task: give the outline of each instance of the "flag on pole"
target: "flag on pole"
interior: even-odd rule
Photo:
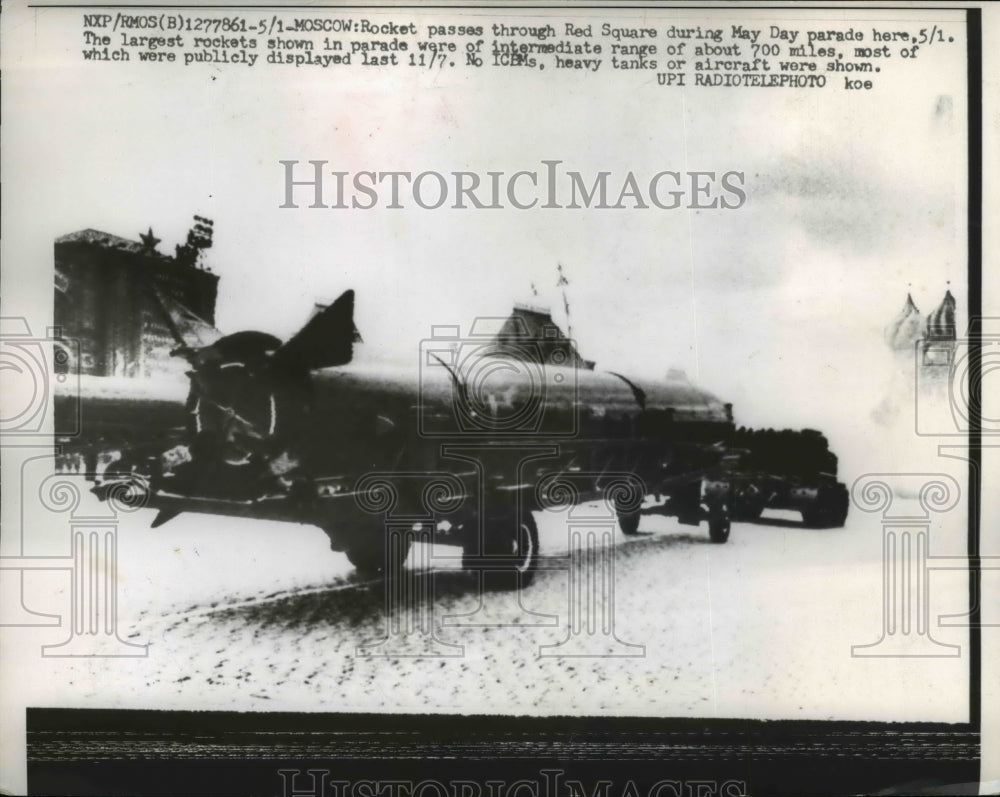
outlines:
[[[557,279],[556,287],[561,287],[569,285],[569,281],[564,274],[561,264],[557,264],[557,269],[559,276],[558,281]]]

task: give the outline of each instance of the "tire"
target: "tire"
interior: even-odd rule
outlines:
[[[390,577],[395,577],[403,567],[411,545],[412,540],[407,534],[400,537],[402,547],[395,556],[395,561],[387,567],[386,539],[381,536],[375,538],[369,537],[363,542],[355,542],[345,547],[344,553],[361,576],[372,577],[382,575]]]
[[[369,576],[376,576],[382,573],[385,567],[384,552],[380,546],[355,544],[345,549],[344,553],[360,575]]]
[[[729,516],[724,511],[716,514],[710,515],[708,522],[709,537],[711,542],[717,544],[723,544],[727,542],[729,538],[731,525]]]
[[[639,524],[641,515],[639,511],[633,511],[629,512],[619,512],[617,517],[619,526],[623,534],[631,536],[639,534]]]
[[[638,495],[628,495],[622,496],[620,495],[615,498],[615,507],[619,526],[623,534],[628,535],[637,535],[641,516],[641,509],[640,511],[641,500],[637,502],[629,499],[640,498]]]
[[[843,527],[847,518],[849,503],[849,495],[843,485],[838,484],[836,488],[824,488],[819,491],[815,505],[806,509],[802,510],[803,524],[810,528],[819,529]]]
[[[752,484],[736,491],[733,498],[731,515],[733,520],[751,522],[760,518],[766,501],[760,490]]]
[[[712,543],[722,544],[728,541],[730,535],[732,496],[733,491],[731,483],[724,479],[707,479],[703,482],[702,491],[702,502],[705,507],[708,524],[709,537]]]
[[[837,488],[832,492],[830,502],[831,508],[830,517],[832,527],[840,528],[845,525],[848,514],[850,502],[850,496],[845,486],[838,483]]]
[[[539,559],[539,547],[537,526],[533,516],[530,512],[524,512],[519,519],[517,530],[512,545],[516,559],[515,568],[520,578],[521,586],[527,586],[533,581],[538,569]]]
[[[534,579],[539,564],[539,549],[537,525],[531,512],[523,512],[514,524],[510,516],[498,518],[488,524],[487,530],[487,550],[480,555],[477,538],[467,542],[463,554],[463,569],[483,572],[485,582],[497,589],[516,589],[530,585]]]
[[[758,520],[761,516],[763,510],[763,506],[745,505],[736,504],[733,509],[732,519],[743,522],[752,522]]]
[[[846,511],[831,507],[820,507],[812,510],[803,512],[803,525],[809,528],[816,529],[823,529],[842,528],[846,521]]]

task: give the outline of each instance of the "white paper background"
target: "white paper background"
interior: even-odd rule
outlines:
[[[25,314],[38,330],[51,324],[52,239],[87,226],[133,239],[152,224],[165,252],[183,240],[193,212],[215,219],[216,237],[208,260],[222,281],[216,321],[226,331],[255,327],[284,337],[298,328],[313,302],[354,287],[365,358],[406,360],[434,324],[467,323],[477,315],[504,316],[513,301],[530,299],[530,282],[563,323],[554,270],[560,262],[569,276],[573,331],[583,354],[605,368],[656,377],[675,365],[734,405],[739,423],[824,429],[848,482],[867,470],[954,470],[935,456],[937,443],[873,425],[871,415],[891,387],[892,362],[880,335],[910,289],[922,311],[932,309],[949,279],[966,322],[966,96],[961,43],[882,77],[877,91],[672,90],[623,74],[524,76],[516,70],[373,71],[91,64],[80,62],[80,11],[7,6],[3,15],[3,315]],[[344,171],[540,170],[543,158],[583,172],[744,171],[749,202],[737,211],[585,210],[283,210],[280,159],[322,159]],[[23,765],[23,705],[86,705],[74,665],[36,659],[41,632],[4,628],[3,719],[5,774]],[[847,10],[808,13],[784,12],[600,12],[554,13],[554,19],[669,24],[760,24],[825,16],[833,26],[905,19],[907,28],[919,27],[908,13]],[[995,91],[984,85],[984,220],[995,218]],[[18,522],[17,461],[5,451],[4,529]],[[928,671],[905,675],[907,666],[880,675],[966,693],[948,669],[945,684]],[[984,631],[984,698],[995,698],[996,633]],[[991,229],[984,240],[984,309],[989,315],[994,241]],[[992,8],[984,10],[984,74],[995,77],[989,43],[996,40]],[[963,720],[964,702],[946,717],[899,704],[899,717]],[[807,689],[837,707],[839,691],[818,673]],[[155,690],[124,701],[169,708],[170,696]],[[895,715],[893,700],[906,701],[905,689],[872,708],[872,719]],[[920,18],[947,22],[961,34],[960,15],[927,11]],[[427,23],[434,17],[405,9],[384,16]],[[253,533],[256,546],[274,546],[270,530]],[[502,12],[467,12],[489,25]],[[950,114],[937,112],[941,96],[952,97]],[[85,677],[103,679],[99,666],[84,669]]]

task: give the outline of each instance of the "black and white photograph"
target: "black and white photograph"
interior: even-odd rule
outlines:
[[[1000,789],[998,765],[995,452],[993,262],[997,104],[988,89],[1000,16],[976,5],[450,4],[11,4],[1,13],[3,65],[0,595],[0,794],[212,794],[505,797],[821,794],[988,794]]]

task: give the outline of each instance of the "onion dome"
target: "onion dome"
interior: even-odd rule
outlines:
[[[956,302],[949,289],[937,309],[928,315],[926,321],[926,339],[931,340],[941,340],[954,341],[956,337]]]
[[[922,317],[910,294],[908,294],[902,310],[890,324],[885,328],[885,339],[890,348],[897,350],[912,350],[915,343],[921,338]]]

